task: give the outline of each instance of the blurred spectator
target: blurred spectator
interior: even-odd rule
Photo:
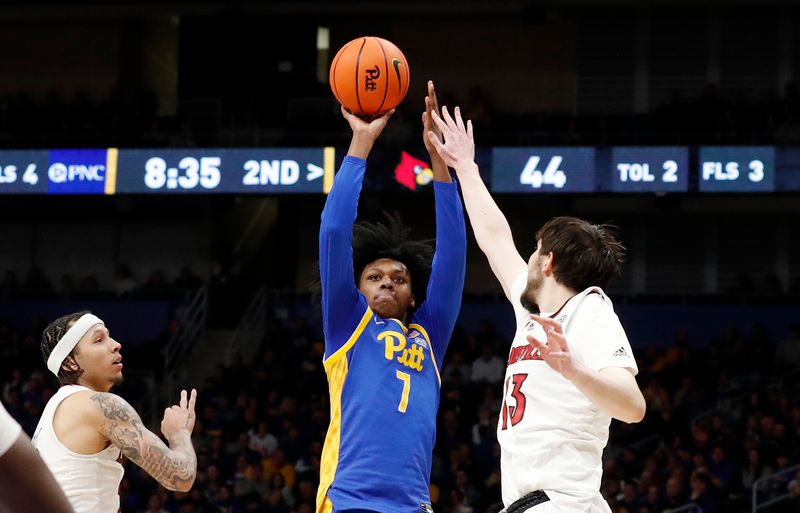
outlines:
[[[159,495],[154,494],[149,497],[147,509],[142,511],[141,513],[169,513],[168,511],[162,508],[163,501]]]
[[[271,456],[278,447],[278,441],[276,437],[269,432],[269,424],[265,421],[261,421],[255,430],[251,429],[249,433],[250,438],[249,445],[250,449],[258,452],[264,456]]]
[[[483,343],[481,356],[473,361],[471,369],[471,380],[477,383],[484,382],[492,384],[496,384],[503,380],[505,369],[505,362],[498,356],[494,352],[492,344],[488,342]]]
[[[112,292],[118,297],[129,295],[138,287],[138,285],[128,265],[129,264],[121,263],[116,268],[112,284]]]

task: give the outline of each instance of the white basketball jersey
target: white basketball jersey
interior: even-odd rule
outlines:
[[[119,485],[125,472],[120,462],[120,450],[113,445],[96,454],[86,455],[73,452],[66,448],[58,438],[53,428],[53,418],[58,407],[64,399],[76,393],[91,390],[81,385],[68,385],[60,388],[48,402],[37,427],[32,442],[65,494],[76,513],[117,513],[120,505],[119,496]]]
[[[530,313],[522,307],[519,298],[526,285],[527,271],[515,278],[511,288],[511,296],[517,324],[517,328],[510,352],[504,385],[504,397],[499,418],[497,434],[501,449],[502,496],[505,507],[534,490],[544,490],[561,513],[611,512],[599,491],[602,472],[602,453],[607,441],[611,417],[604,414],[573,384],[550,367],[525,338],[530,333],[540,340],[547,341],[543,328],[530,319]],[[623,367],[638,372],[629,342],[610,301],[600,287],[590,287],[572,298],[557,312],[539,314],[555,319],[562,324],[569,349],[578,360],[591,369],[598,370],[607,367]]]

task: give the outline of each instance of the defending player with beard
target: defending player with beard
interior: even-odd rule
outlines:
[[[114,339],[101,319],[87,311],[65,315],[51,323],[43,332],[41,350],[48,369],[58,378],[60,388],[47,403],[33,437],[33,443],[77,513],[117,513],[120,504],[118,490],[124,471],[120,462],[123,455],[138,465],[168,490],[189,491],[196,477],[196,457],[191,441],[191,433],[194,425],[196,392],[181,391],[180,404],[166,409],[160,428],[170,446],[165,445],[159,437],[145,428],[137,412],[122,398],[109,391],[123,380],[121,344]]]
[[[507,513],[535,512],[585,513],[611,512],[599,491],[602,472],[602,452],[607,442],[611,418],[630,423],[642,421],[646,404],[634,377],[638,370],[630,344],[608,297],[602,289],[620,271],[625,251],[609,227],[570,217],[551,218],[536,234],[537,248],[526,263],[516,250],[508,222],[492,199],[474,162],[474,143],[471,123],[464,124],[456,107],[455,119],[443,108],[443,119],[433,116],[444,135],[444,145],[435,136],[431,140],[446,163],[458,172],[466,207],[476,237],[515,312],[517,329],[509,355],[497,433],[501,448],[501,475],[503,500]]]

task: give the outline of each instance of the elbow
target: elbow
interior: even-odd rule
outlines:
[[[191,489],[193,485],[194,481],[194,479],[189,480],[191,481],[186,481],[179,484],[178,489],[175,491],[185,492],[189,492]]]
[[[633,424],[641,422],[644,418],[646,413],[646,404],[644,399],[641,395],[631,406],[626,414],[626,418],[620,419],[629,424]]]
[[[174,480],[168,483],[161,483],[165,488],[171,491],[187,493],[192,489],[193,484],[195,480],[195,475],[188,479]]]

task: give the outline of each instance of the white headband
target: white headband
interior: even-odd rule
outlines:
[[[47,367],[54,375],[58,376],[59,371],[63,362],[69,355],[89,329],[98,324],[104,325],[104,321],[92,314],[84,314],[72,325],[58,342],[52,351],[47,361]]]

